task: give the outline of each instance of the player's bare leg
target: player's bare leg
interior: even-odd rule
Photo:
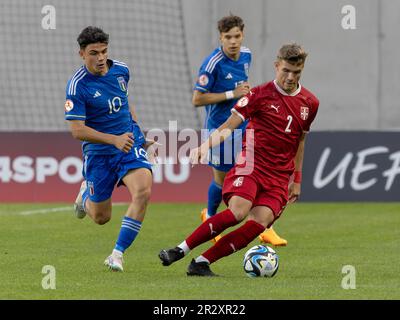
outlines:
[[[81,184],[80,189],[74,204],[75,214],[77,218],[82,219],[87,215],[97,224],[102,225],[106,223],[110,220],[111,216],[111,198],[104,201],[97,203],[92,202],[89,198],[87,194],[87,185],[85,179]]]
[[[111,271],[123,271],[123,254],[125,251],[133,242],[140,230],[142,222],[144,218],[148,202],[151,194],[152,176],[151,172],[147,169],[143,168],[139,168],[128,172],[122,180],[127,187],[131,195],[131,201],[122,222],[121,230],[114,249],[109,257],[104,262]]]
[[[111,218],[112,208],[111,198],[108,199],[104,201],[98,202],[94,202],[92,201],[88,198],[86,201],[86,212],[89,217],[97,224],[102,225],[106,224]]]
[[[131,202],[125,215],[141,222],[144,220],[148,202],[150,198],[151,193],[152,179],[152,174],[150,170],[144,168],[140,168],[135,170],[130,171],[123,179],[124,184],[126,185],[130,193],[131,197]]]
[[[288,242],[287,241],[287,240],[280,237],[275,231],[272,227],[268,228],[264,231],[264,232],[259,235],[259,238],[262,244],[263,243],[270,244],[276,246],[286,246]]]
[[[101,202],[92,202],[89,198],[85,202],[85,210],[88,216],[90,216],[96,224],[103,225],[108,222],[111,218],[112,208],[111,198]],[[113,257],[111,254],[103,263],[110,269],[114,271],[124,271],[122,266],[123,262],[122,257]]]

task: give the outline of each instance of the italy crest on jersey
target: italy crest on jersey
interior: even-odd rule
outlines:
[[[122,91],[127,92],[127,84],[124,78],[121,76],[122,77],[118,77],[117,79],[120,87]]]

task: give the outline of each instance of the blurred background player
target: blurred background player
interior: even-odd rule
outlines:
[[[192,164],[206,158],[209,149],[215,146],[229,136],[233,131],[249,118],[249,126],[254,129],[254,138],[250,139],[247,131],[241,155],[244,161],[238,161],[234,168],[230,170],[225,179],[223,189],[223,198],[228,208],[210,218],[196,229],[189,237],[176,247],[168,250],[162,250],[158,255],[165,267],[182,258],[191,250],[228,228],[238,224],[247,217],[247,221],[237,229],[225,235],[209,249],[191,261],[186,274],[193,276],[212,276],[216,275],[210,270],[210,264],[245,247],[259,235],[266,227],[270,227],[280,216],[288,202],[293,203],[298,199],[301,189],[301,173],[304,155],[305,137],[318,111],[319,101],[311,92],[301,86],[299,82],[307,54],[301,46],[293,43],[284,45],[280,49],[275,63],[276,79],[251,89],[250,93],[238,101],[227,121],[223,124],[198,148],[192,150],[190,156]],[[246,152],[252,148],[254,152]]]
[[[244,37],[244,22],[240,17],[233,15],[221,18],[218,22],[221,46],[215,49],[204,61],[200,68],[197,83],[195,84],[192,101],[196,107],[205,106],[206,111],[205,126],[209,135],[229,118],[232,108],[238,99],[249,93],[250,89],[248,78],[252,56],[250,50],[242,45]],[[244,121],[234,133],[218,146],[210,150],[209,163],[213,173],[213,177],[208,190],[208,200],[207,207],[201,211],[201,218],[203,222],[216,214],[218,208],[222,200],[222,188],[225,176],[234,165],[236,155],[241,149],[241,141],[248,121]],[[288,242],[277,235],[271,227],[260,234],[260,241],[277,246],[285,246]],[[220,239],[219,234],[213,239],[214,243]]]
[[[109,36],[99,28],[89,26],[82,31],[77,39],[80,49],[79,53],[84,62],[83,66],[79,68],[68,82],[66,90],[65,118],[69,123],[70,130],[74,138],[81,140],[84,159],[83,175],[84,179],[75,203],[75,212],[77,217],[81,219],[88,215],[92,218],[95,223],[102,225],[110,221],[112,209],[111,196],[115,185],[126,185],[131,196],[131,201],[124,217],[118,238],[114,249],[109,257],[104,262],[107,267],[115,271],[123,271],[123,253],[131,245],[141,228],[151,191],[152,181],[151,165],[148,160],[145,148],[145,139],[137,123],[137,119],[133,107],[128,105],[128,84],[130,76],[128,67],[125,63],[108,59],[108,44]]]

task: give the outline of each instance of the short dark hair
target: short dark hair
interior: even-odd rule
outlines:
[[[238,27],[242,32],[244,28],[244,23],[241,17],[230,14],[231,15],[221,18],[218,22],[218,29],[220,33],[224,32],[228,32],[231,29],[235,27]]]
[[[87,45],[94,43],[103,43],[108,44],[109,39],[109,35],[106,33],[101,29],[97,27],[91,26],[89,26],[82,30],[77,39],[77,41],[81,49],[85,49]]]
[[[296,43],[287,43],[289,44],[284,44],[279,50],[277,57],[278,60],[284,60],[291,64],[296,65],[300,65],[305,63],[306,58],[308,54],[305,51],[302,46]]]

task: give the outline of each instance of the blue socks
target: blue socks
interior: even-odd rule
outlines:
[[[208,190],[208,208],[207,206],[208,212],[208,216],[210,217],[215,215],[220,204],[222,200],[222,186],[218,184],[213,180],[212,181]]]
[[[136,237],[139,232],[141,228],[142,223],[141,222],[126,216],[122,219],[122,224],[118,239],[116,243],[115,250],[117,250],[123,253],[132,243]]]

